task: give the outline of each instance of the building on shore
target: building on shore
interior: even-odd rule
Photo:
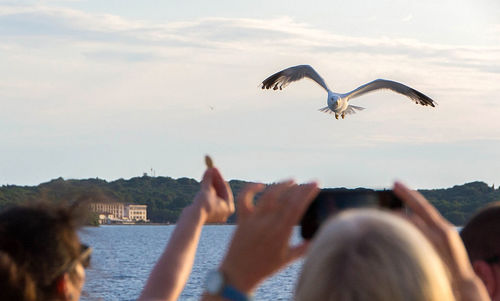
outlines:
[[[99,218],[99,224],[109,224],[113,223],[118,224],[132,224],[138,222],[150,222],[147,218],[147,205],[128,204],[126,205],[122,203],[116,202],[95,202],[90,204],[90,208],[91,212],[97,213]]]
[[[145,222],[149,221],[147,218],[147,205],[142,205],[130,204],[125,207],[125,215],[129,220],[136,221],[141,221]]]
[[[104,215],[108,216],[114,220],[120,220],[124,218],[124,211],[125,211],[123,203],[115,202],[98,202],[94,203],[90,203],[90,210],[93,212]]]

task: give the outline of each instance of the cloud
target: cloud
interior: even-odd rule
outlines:
[[[95,51],[93,52],[88,52],[82,53],[89,59],[107,62],[114,61],[140,62],[150,61],[161,58],[153,54],[142,52],[118,51]]]
[[[34,17],[42,21],[39,23],[51,23],[60,25],[66,28],[80,29],[90,31],[112,32],[113,31],[127,31],[144,27],[141,22],[131,21],[115,15],[107,14],[91,14],[81,11],[67,8],[43,6],[39,5],[31,6],[0,6],[0,17],[12,17],[16,20],[22,21],[26,21],[28,17]]]
[[[340,35],[312,27],[307,24],[298,22],[288,16],[270,19],[226,18],[204,18],[192,21],[160,23],[128,19],[110,14],[93,14],[71,9],[45,6],[0,6],[0,37],[7,41],[29,37],[63,38],[77,42],[87,41],[101,43],[102,49],[91,51],[85,51],[84,55],[90,59],[114,58],[135,61],[142,61],[151,57],[166,57],[165,52],[169,49],[203,49],[215,51],[246,51],[286,53],[302,52],[331,54],[336,53],[410,57],[443,66],[478,70],[491,73],[500,73],[500,47],[482,47],[474,45],[451,45],[426,43],[418,40],[387,37],[355,37]],[[118,54],[124,44],[137,50]],[[411,20],[411,13],[403,20]]]
[[[45,6],[0,6],[0,60],[6,80],[1,83],[0,95],[21,116],[29,110],[37,119],[40,111],[48,123],[67,112],[65,119],[86,124],[82,112],[92,114],[96,109],[108,112],[120,108],[120,114],[135,112],[156,114],[159,121],[167,115],[178,123],[187,122],[201,114],[198,110],[206,110],[208,102],[220,109],[243,115],[257,106],[256,114],[265,109],[274,110],[286,101],[295,110],[307,99],[318,99],[317,103],[323,105],[323,93],[309,83],[301,82],[303,89],[290,89],[282,94],[257,93],[256,87],[263,76],[289,64],[312,63],[335,89],[349,90],[364,82],[383,76],[413,85],[438,101],[439,116],[431,112],[423,113],[429,124],[421,124],[420,119],[403,121],[413,132],[399,133],[396,128],[386,133],[386,125],[374,126],[382,116],[387,123],[398,124],[402,116],[411,116],[416,108],[396,99],[400,97],[386,93],[378,93],[355,102],[370,109],[362,113],[367,123],[359,124],[359,129],[374,128],[355,137],[342,137],[354,143],[382,143],[386,141],[414,141],[419,143],[458,139],[475,133],[475,128],[463,125],[492,129],[485,137],[498,135],[495,107],[478,105],[470,106],[470,98],[476,104],[495,103],[500,87],[490,84],[500,77],[500,48],[471,45],[447,45],[393,37],[360,37],[341,35],[284,17],[265,19],[237,18],[204,18],[188,21],[164,23],[129,19],[115,15],[88,13],[71,9]],[[435,125],[455,135],[446,136],[434,130]],[[15,107],[20,99],[31,104],[28,108]],[[302,108],[317,114],[310,102]],[[181,107],[190,113],[175,114]],[[422,136],[422,127],[431,134]],[[393,106],[391,112],[384,111],[387,106]],[[242,122],[238,115],[233,122]],[[151,106],[155,112],[146,112]],[[464,127],[462,132],[452,130]]]

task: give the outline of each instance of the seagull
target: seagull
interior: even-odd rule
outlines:
[[[361,86],[347,93],[337,93],[330,90],[321,76],[309,65],[299,65],[285,69],[274,74],[265,79],[262,83],[262,89],[266,89],[281,90],[286,87],[289,83],[300,80],[305,77],[313,80],[327,91],[328,94],[326,107],[319,109],[319,111],[334,115],[337,120],[341,116],[343,120],[346,114],[353,114],[364,109],[363,107],[355,106],[349,104],[349,100],[362,95],[366,93],[381,89],[388,89],[400,94],[405,95],[416,103],[425,106],[430,106],[435,107],[436,102],[422,93],[401,83],[389,80],[381,79],[377,79]]]

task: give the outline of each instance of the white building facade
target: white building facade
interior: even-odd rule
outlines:
[[[107,202],[96,202],[90,204],[90,210],[98,214],[99,216],[99,224],[118,223],[131,223],[140,221],[141,222],[150,222],[147,218],[147,205],[130,204],[126,205],[122,203],[116,202],[111,203]]]
[[[150,220],[147,219],[147,205],[128,204],[125,208],[125,215],[129,220],[136,221],[142,221],[146,222]]]
[[[100,214],[108,215],[112,215],[114,219],[123,219],[124,217],[125,207],[123,203],[115,202],[111,203],[105,202],[97,202],[95,203],[91,203],[90,206],[91,211]]]

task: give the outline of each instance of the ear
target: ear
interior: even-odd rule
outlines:
[[[494,296],[494,295],[499,288],[497,286],[496,280],[497,280],[492,266],[486,262],[482,260],[476,260],[478,261],[474,261],[472,265],[474,270],[476,274],[483,282],[490,296]]]
[[[70,289],[69,290],[70,279],[68,273],[64,273],[63,275],[59,277],[56,281],[56,293],[60,300],[71,300]]]

